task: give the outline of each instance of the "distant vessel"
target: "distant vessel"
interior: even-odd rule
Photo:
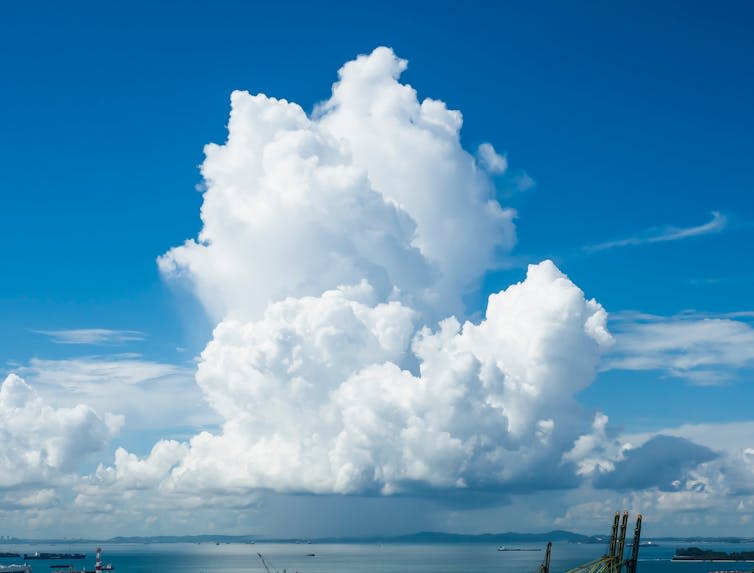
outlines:
[[[72,565],[51,565],[50,568],[52,573],[99,573],[103,571],[113,571],[114,567],[109,563],[105,565],[102,564],[101,555],[102,550],[98,547],[96,550],[96,555],[95,568],[92,570],[88,570],[84,568],[80,570],[76,570]]]
[[[502,545],[497,548],[498,551],[541,551],[541,548],[508,548]]]
[[[754,551],[728,552],[713,550],[707,550],[696,547],[690,547],[686,548],[677,548],[675,554],[672,558],[672,561],[686,561],[729,562],[750,562],[754,561]]]
[[[87,556],[85,554],[75,553],[56,553],[36,552],[32,554],[24,554],[24,559],[27,560],[39,559],[41,560],[64,559],[83,559]]]
[[[0,565],[0,573],[31,573],[31,567],[27,563],[22,565]]]

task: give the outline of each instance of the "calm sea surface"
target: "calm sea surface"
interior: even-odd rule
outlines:
[[[117,573],[265,573],[257,554],[262,553],[273,572],[304,573],[534,573],[543,557],[545,551],[497,552],[497,545],[475,543],[469,544],[293,544],[123,544],[103,546],[103,561],[112,563]],[[675,549],[675,543],[656,547],[641,547],[638,573],[707,573],[711,571],[752,571],[753,563],[675,563],[670,561]],[[52,545],[0,545],[0,551],[13,551],[21,554],[35,552],[78,552],[87,554],[86,560],[62,561],[30,560],[34,573],[52,573],[50,566],[69,563],[77,568],[94,569],[94,546],[74,544]],[[606,549],[599,545],[556,543],[553,547],[551,572],[559,573],[600,556]],[[752,550],[749,546],[716,544],[694,544],[703,547],[733,551]],[[20,563],[23,559],[0,558],[0,564]],[[536,548],[545,544],[516,544],[515,547]]]

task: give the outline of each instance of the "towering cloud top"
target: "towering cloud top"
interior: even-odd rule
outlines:
[[[260,319],[267,305],[289,296],[317,296],[340,285],[367,280],[380,300],[397,300],[418,308],[434,318],[462,312],[461,297],[465,288],[514,244],[513,212],[502,208],[494,198],[489,178],[460,144],[461,114],[437,100],[418,100],[415,90],[397,80],[407,64],[385,47],[343,65],[331,96],[309,118],[298,104],[241,91],[233,92],[228,141],[223,145],[208,145],[202,171],[207,185],[202,212],[203,228],[197,241],[191,240],[160,258],[160,267],[168,276],[185,276],[214,318]]]

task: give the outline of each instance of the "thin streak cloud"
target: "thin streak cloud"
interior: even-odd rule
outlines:
[[[603,366],[603,370],[615,369],[626,370],[653,370],[664,371],[671,376],[685,379],[696,385],[715,385],[725,383],[734,378],[739,370],[754,366],[754,328],[745,320],[749,314],[744,311],[716,317],[701,313],[683,313],[669,317],[664,317],[632,312],[619,313],[611,319],[611,328],[616,341]]]
[[[117,330],[97,328],[83,329],[47,330],[33,330],[33,332],[47,336],[56,344],[71,344],[94,345],[121,344],[129,342],[141,341],[145,339],[145,334],[139,331],[131,330]]]
[[[711,220],[703,224],[691,227],[682,228],[671,226],[657,227],[645,230],[634,236],[622,239],[604,242],[584,247],[585,251],[590,253],[622,247],[645,244],[675,241],[702,235],[718,233],[725,229],[727,225],[727,218],[718,211],[713,211]]]

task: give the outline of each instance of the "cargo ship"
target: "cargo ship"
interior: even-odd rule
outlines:
[[[83,559],[87,556],[85,554],[75,553],[54,553],[40,552],[36,552],[31,554],[24,554],[24,560],[45,560],[68,559]]]
[[[51,565],[50,567],[51,573],[100,573],[104,571],[113,571],[114,567],[110,564],[103,565],[101,558],[102,549],[98,547],[96,550],[96,555],[95,568],[90,570],[85,568],[85,567],[80,570],[75,569],[72,565],[67,564],[63,565]]]
[[[28,564],[18,565],[0,565],[0,573],[31,573],[31,568]]]

